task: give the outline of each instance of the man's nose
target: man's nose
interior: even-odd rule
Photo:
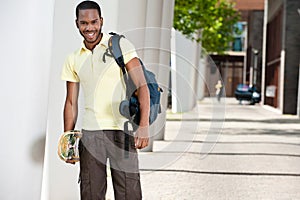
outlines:
[[[86,29],[88,31],[92,29],[92,25],[91,24],[87,24]]]

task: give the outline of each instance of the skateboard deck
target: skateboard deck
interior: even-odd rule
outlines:
[[[58,154],[61,160],[62,159],[64,161],[73,162],[77,162],[80,160],[79,155],[79,143],[81,136],[82,138],[82,133],[78,130],[70,130],[72,131],[67,131],[62,134],[59,140],[58,145]]]

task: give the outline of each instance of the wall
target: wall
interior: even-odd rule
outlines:
[[[300,24],[299,26],[300,17],[297,10],[300,6],[300,0],[286,0],[286,13],[285,39],[284,37],[285,43],[285,56],[284,79],[284,92],[283,103],[284,101],[283,109],[283,113],[288,114],[297,114],[297,108],[298,88],[299,70],[300,46]]]
[[[266,20],[270,24],[277,15],[280,9],[283,9],[282,15],[280,19],[282,22],[282,28],[278,29],[276,27],[276,31],[280,30],[281,41],[274,43],[277,44],[283,43],[282,44],[280,55],[280,66],[277,74],[279,75],[278,80],[279,84],[278,88],[278,100],[279,104],[278,107],[283,114],[297,114],[298,100],[299,84],[299,57],[300,45],[299,47],[300,40],[299,15],[297,10],[300,6],[300,2],[297,0],[274,0],[272,1],[268,1],[268,15]],[[266,72],[266,76],[264,81],[268,80],[268,75]],[[274,35],[268,30],[270,36]],[[268,47],[268,38],[266,38],[267,45]],[[266,54],[269,54],[268,48]],[[272,39],[269,43],[273,42]],[[266,66],[266,70],[268,69]]]
[[[284,0],[268,0],[268,18],[267,20],[268,22],[272,20],[272,19],[276,14],[277,12],[283,4]]]
[[[236,3],[236,6],[235,7],[239,10],[263,10],[264,6],[264,0],[253,0],[249,1],[241,0],[231,0]]]
[[[48,99],[49,77],[52,40],[52,25],[54,5],[54,0],[43,1],[33,0],[23,1],[11,0],[1,2],[1,11],[0,15],[2,20],[0,41],[1,67],[0,81],[1,99],[0,109],[1,133],[0,147],[1,165],[0,199],[10,200],[21,199],[40,199],[42,177],[44,148],[47,122],[47,111]]]

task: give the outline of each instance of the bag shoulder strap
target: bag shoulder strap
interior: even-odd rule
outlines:
[[[124,60],[122,53],[122,51],[120,47],[120,39],[122,38],[126,38],[122,35],[120,35],[112,32],[109,34],[113,35],[109,38],[108,44],[110,53],[112,54],[115,60],[121,69],[124,75],[126,74],[126,70]]]

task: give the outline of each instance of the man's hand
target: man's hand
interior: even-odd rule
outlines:
[[[66,160],[66,163],[73,164],[73,166],[76,162],[72,160]]]
[[[141,149],[146,147],[147,145],[148,147],[149,141],[149,127],[147,126],[145,127],[139,127],[136,132],[135,135],[134,142],[135,140],[135,146],[137,149]]]

